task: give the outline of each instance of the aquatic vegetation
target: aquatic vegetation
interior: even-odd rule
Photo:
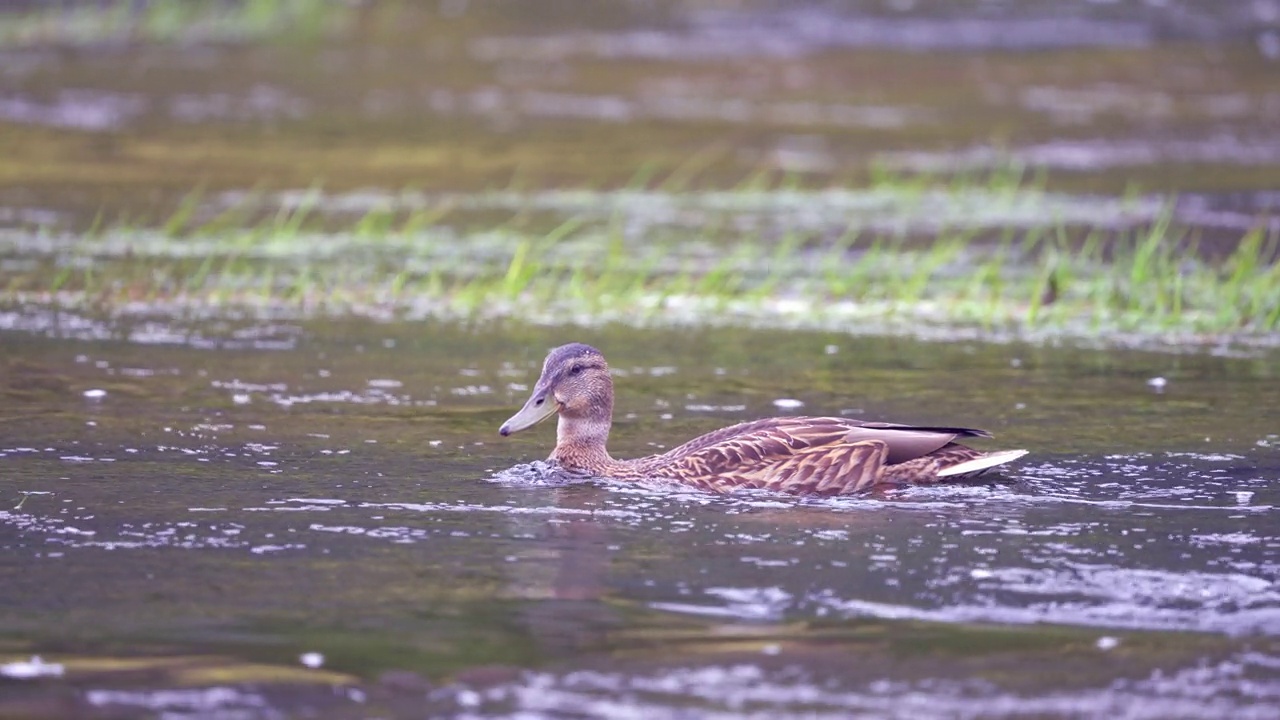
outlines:
[[[12,12],[0,12],[0,47],[54,44],[74,45],[92,43],[137,41],[174,42],[243,41],[283,35],[315,37],[344,24],[353,11],[349,4],[315,0],[243,0],[239,2],[225,2],[221,0],[149,0],[145,2],[117,2],[76,4],[54,3],[48,7]]]
[[[1157,197],[1097,198],[1047,192],[1012,171],[979,180],[935,182],[925,178],[880,176],[870,187],[809,189],[752,178],[728,190],[698,190],[641,181],[620,190],[494,191],[475,193],[326,193],[318,187],[275,195],[240,193],[206,198],[194,192],[165,221],[143,225],[99,218],[84,232],[41,226],[0,231],[0,255],[8,271],[0,296],[8,306],[68,306],[117,314],[183,314],[195,308],[269,309],[272,313],[382,317],[518,318],[549,323],[703,324],[834,329],[851,332],[924,334],[965,328],[989,337],[1144,337],[1186,342],[1266,342],[1280,325],[1280,235],[1263,221],[1237,240],[1203,246],[1195,231],[1178,225],[1175,205]]]

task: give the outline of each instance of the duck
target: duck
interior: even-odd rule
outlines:
[[[971,479],[1026,455],[1026,449],[983,452],[957,442],[957,438],[991,438],[990,432],[973,428],[909,425],[834,417],[781,416],[752,420],[710,432],[663,453],[632,459],[614,459],[607,450],[614,403],[613,379],[604,355],[593,346],[575,342],[552,349],[545,359],[539,378],[521,409],[501,426],[498,433],[505,437],[531,427],[557,414],[557,439],[549,461],[573,473],[617,480],[667,480],[721,495],[752,488],[796,495],[852,495],[882,486],[922,484]]]

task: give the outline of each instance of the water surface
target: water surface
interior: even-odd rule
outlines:
[[[7,560],[3,648],[7,707],[58,713],[295,714],[319,706],[332,716],[448,714],[628,717],[683,712],[719,716],[994,716],[1273,717],[1280,694],[1280,540],[1276,528],[1274,358],[1086,351],[1018,345],[938,344],[808,333],[575,331],[508,326],[500,333],[435,324],[368,326],[325,323],[275,333],[281,341],[257,347],[228,331],[204,328],[199,345],[50,339],[10,332],[1,347],[7,376],[0,442],[4,476],[0,538]],[[1028,447],[1033,453],[1004,476],[981,484],[888,490],[864,497],[815,500],[763,494],[723,497],[660,486],[553,480],[526,464],[545,456],[554,438],[549,425],[503,440],[495,429],[523,400],[547,348],[573,338],[595,343],[607,352],[619,377],[614,451],[621,456],[654,451],[722,425],[802,403],[800,411],[912,422],[964,422],[996,432],[992,447]],[[48,674],[37,683],[13,679],[24,673]]]

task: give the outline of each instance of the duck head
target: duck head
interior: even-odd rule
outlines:
[[[555,414],[559,415],[558,434],[561,440],[572,438],[603,442],[607,435],[612,416],[613,388],[608,366],[602,354],[591,346],[579,343],[571,343],[553,349],[546,358],[541,374],[524,406],[500,427],[499,432],[503,437],[526,429]]]

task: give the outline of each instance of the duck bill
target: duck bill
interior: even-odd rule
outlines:
[[[553,415],[558,411],[559,405],[548,391],[542,388],[535,388],[535,392],[518,412],[503,424],[499,431],[500,435],[505,436],[527,429]]]

